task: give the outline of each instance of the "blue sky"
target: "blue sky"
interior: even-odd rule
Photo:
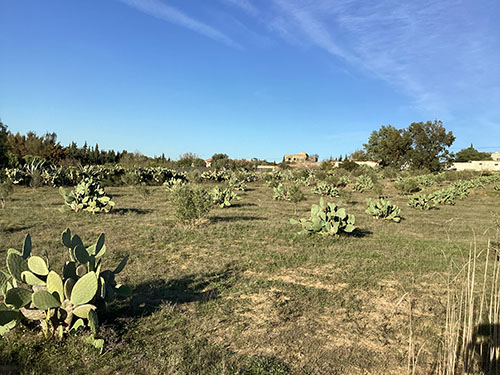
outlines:
[[[472,143],[482,151],[500,151],[500,27],[497,21],[500,5],[496,0],[473,1],[447,0],[146,0],[0,0],[0,119],[13,131],[56,132],[63,145],[72,141],[98,143],[101,149],[139,151],[149,156],[164,154],[175,159],[184,152],[193,152],[205,158],[221,151],[235,158],[261,158],[280,161],[283,154],[303,151],[319,154],[321,159],[351,152],[362,147],[371,132],[388,123],[401,129],[414,122],[438,119],[458,137],[452,149],[456,151]]]

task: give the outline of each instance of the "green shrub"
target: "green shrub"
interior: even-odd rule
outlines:
[[[356,229],[355,225],[355,219],[354,215],[349,215],[344,208],[341,208],[333,203],[325,203],[322,197],[319,203],[320,204],[311,206],[310,218],[303,218],[298,221],[294,219],[290,219],[290,223],[295,225],[300,223],[303,233],[318,233],[324,235],[338,235],[344,233],[351,233]]]
[[[362,192],[373,188],[373,181],[371,177],[365,174],[362,174],[356,178],[356,180],[351,189],[358,192]]]
[[[5,207],[5,204],[8,197],[12,192],[13,190],[13,185],[11,181],[10,180],[6,180],[6,181],[0,183],[0,202],[2,209]]]
[[[208,214],[213,205],[212,201],[212,197],[206,189],[200,188],[194,188],[188,185],[184,185],[171,192],[170,199],[173,205],[174,205],[176,218],[183,222],[191,225],[195,224],[198,220],[205,218]]]
[[[32,246],[29,234],[25,238],[22,250],[9,249],[7,253],[7,271],[0,270],[0,293],[4,301],[0,305],[0,334],[4,334],[16,326],[18,322],[24,319],[37,322],[45,336],[54,336],[59,338],[87,327],[91,329],[92,334],[90,342],[102,350],[103,341],[93,338],[98,330],[98,312],[105,309],[105,304],[111,301],[117,296],[126,297],[131,294],[131,288],[116,283],[115,276],[123,270],[128,259],[127,255],[114,270],[102,270],[103,256],[106,252],[105,237],[101,234],[94,245],[85,246],[78,235],[71,235],[71,231],[68,229],[62,233],[62,243],[69,251],[69,258],[60,274],[51,269],[46,259],[31,254]]]
[[[395,188],[405,195],[412,194],[420,191],[421,187],[420,186],[415,178],[409,177],[411,178],[398,178],[394,185]]]
[[[305,196],[298,183],[296,184],[290,185],[288,188],[288,200],[296,205],[299,202],[305,200]]]
[[[299,183],[294,184],[286,185],[280,182],[277,186],[273,188],[273,200],[281,200],[292,201],[292,196],[296,196],[293,199],[294,203],[304,199],[304,196],[301,190],[300,191]]]
[[[389,221],[400,222],[401,218],[400,213],[400,209],[397,205],[392,205],[388,200],[383,198],[376,200],[370,198],[365,199],[369,207],[364,211],[368,214],[377,218],[382,218]]]
[[[359,168],[359,166],[356,162],[348,160],[346,160],[340,164],[339,167],[347,171],[351,172]]]
[[[107,213],[113,208],[115,204],[105,192],[98,182],[94,181],[92,177],[85,177],[69,194],[66,189],[60,187],[59,191],[65,202],[63,209],[68,207],[75,212],[84,211],[95,213],[103,212]]]

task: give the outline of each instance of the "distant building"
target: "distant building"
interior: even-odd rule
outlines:
[[[486,160],[463,162],[457,162],[453,163],[450,169],[460,171],[468,170],[477,171],[500,171],[500,152],[491,153],[491,160]]]
[[[310,163],[314,163],[318,162],[318,157],[317,155],[313,156],[309,156],[306,152],[301,152],[297,154],[288,154],[284,156],[283,161],[290,163],[305,163],[309,162]]]
[[[212,159],[213,158],[208,158],[210,159],[206,159],[205,162],[207,168],[210,168],[211,167]]]
[[[350,162],[353,162],[359,165],[363,165],[368,166],[374,168],[378,167],[380,165],[379,162],[380,161],[360,161],[349,159]],[[334,161],[334,167],[340,167],[340,165],[344,162],[342,161]]]
[[[495,160],[476,161],[464,162],[457,162],[453,163],[450,169],[461,171],[469,170],[476,171],[500,171],[500,159]]]
[[[257,171],[260,172],[270,172],[279,168],[277,165],[258,165],[256,168]]]

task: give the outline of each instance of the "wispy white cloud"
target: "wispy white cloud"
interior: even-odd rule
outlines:
[[[290,25],[295,28],[299,28],[311,41],[332,54],[343,58],[350,59],[350,57],[345,50],[338,45],[325,24],[318,19],[306,3],[287,0],[273,0],[274,4],[283,12],[284,12],[286,17],[291,20]],[[281,30],[282,35],[292,35],[291,31],[283,32],[283,20],[281,19]]]
[[[175,8],[166,4],[159,0],[118,0],[123,3],[144,13],[149,15],[175,24],[186,28],[234,48],[241,49],[242,47],[228,36],[214,27],[195,19]]]
[[[250,15],[254,16],[258,16],[260,13],[259,9],[255,6],[248,0],[221,0],[225,3],[230,5],[235,6],[241,9]]]
[[[390,83],[399,90],[413,99],[414,106],[429,116],[456,118],[464,107],[485,107],[485,103],[478,103],[478,97],[494,96],[496,101],[500,100],[500,96],[495,88],[500,84],[499,79],[494,77],[500,77],[500,52],[498,37],[491,37],[491,25],[484,24],[488,17],[488,9],[495,9],[495,1],[488,0],[480,7],[464,0],[421,0],[414,2],[402,2],[398,0],[272,0],[273,6],[268,8],[269,29],[275,31],[284,39],[292,43],[315,45],[332,55],[345,61],[347,65]],[[473,95],[482,91],[482,95]],[[494,113],[500,115],[500,109]]]

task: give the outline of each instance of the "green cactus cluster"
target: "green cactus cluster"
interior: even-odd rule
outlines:
[[[436,202],[432,198],[432,196],[427,194],[419,193],[420,194],[415,194],[410,196],[408,199],[408,206],[412,208],[423,210],[428,210],[432,208],[436,207]]]
[[[311,192],[318,195],[330,197],[339,197],[339,192],[338,188],[325,182],[320,182],[311,189]]]
[[[377,218],[381,218],[389,221],[393,221],[399,223],[401,220],[401,212],[399,207],[391,204],[389,200],[382,198],[376,200],[369,198],[365,199],[369,207],[364,211],[368,214]]]
[[[228,184],[231,188],[231,189],[239,191],[245,191],[246,189],[246,180],[237,176],[233,174],[230,179],[229,178]]]
[[[363,192],[363,191],[372,189],[373,187],[373,181],[371,177],[365,174],[361,174],[363,175],[358,176],[352,186],[352,190],[359,192]]]
[[[234,200],[238,200],[240,199],[235,191],[230,186],[223,188],[217,186],[211,190],[210,194],[212,199],[213,204],[221,208],[230,207]]]
[[[95,213],[103,212],[107,213],[113,208],[115,204],[100,185],[100,184],[91,177],[84,177],[82,180],[72,191],[69,192],[61,186],[59,190],[61,195],[64,199],[65,203],[64,209],[68,207],[75,212],[84,211]]]
[[[290,219],[290,223],[294,225],[300,224],[302,228],[302,233],[310,233],[308,234],[318,233],[324,235],[338,235],[344,233],[348,234],[353,232],[356,228],[354,215],[347,213],[345,209],[333,203],[326,203],[321,197],[320,200],[319,205],[312,205],[309,218],[303,218],[299,220]]]
[[[105,237],[102,233],[95,243],[86,247],[78,235],[72,235],[69,228],[62,233],[62,243],[68,250],[70,260],[65,263],[61,274],[51,270],[47,260],[40,256],[32,255],[32,243],[29,234],[25,238],[21,252],[12,248],[8,250],[6,259],[7,271],[0,270],[0,296],[3,300],[0,304],[0,334],[4,334],[15,327],[18,322],[24,319],[37,322],[46,336],[62,337],[79,329],[87,327],[96,335],[98,328],[98,320],[97,311],[105,307],[106,302],[112,301],[116,296],[127,297],[131,294],[131,288],[117,283],[114,277],[124,269],[128,259],[127,255],[113,271],[102,269],[103,263],[102,257],[106,252]],[[93,345],[102,348],[102,340],[92,340]]]
[[[179,178],[173,178],[164,182],[163,186],[165,187],[167,192],[172,192],[180,188],[185,185],[186,185],[187,182],[183,179]]]
[[[204,180],[210,181],[221,182],[229,180],[231,177],[231,172],[225,169],[214,169],[202,173],[201,176]]]

